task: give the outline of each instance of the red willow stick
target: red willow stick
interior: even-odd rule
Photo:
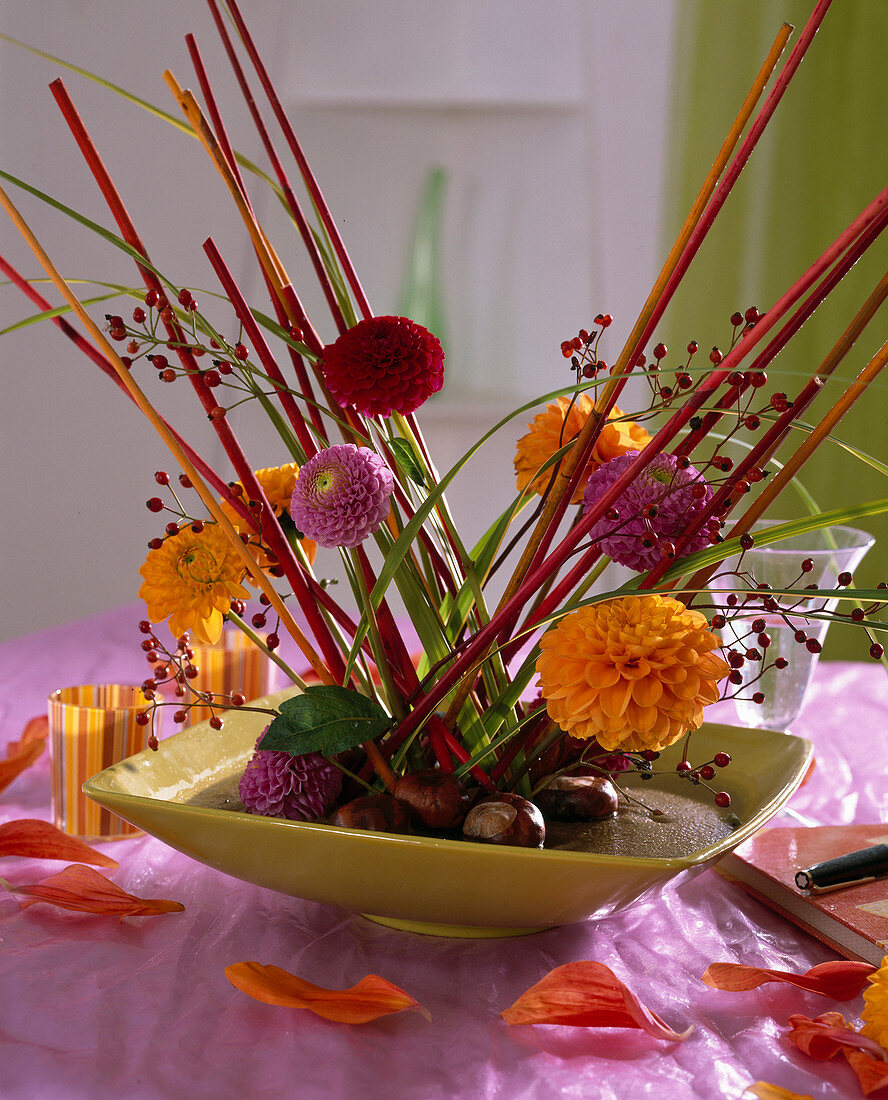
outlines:
[[[212,416],[216,402],[187,343],[186,335],[175,320],[165,326],[172,344],[249,498],[260,503],[260,509],[255,521],[261,525],[266,543],[275,555],[298,599],[305,589],[298,564],[269,503],[227,420]],[[148,261],[147,253],[103,162],[61,80],[57,79],[50,86],[65,119],[117,223],[124,240]],[[338,646],[313,601],[305,600],[303,612],[333,674],[344,677],[344,665]],[[163,286],[152,270],[143,264],[136,263],[146,285],[165,297]],[[231,499],[230,490],[225,499]]]
[[[636,342],[626,357],[627,364],[631,365],[650,339],[657,324],[749,159],[802,61],[831,5],[832,0],[819,0],[790,53],[762,107],[712,196],[701,218],[694,228],[666,284]],[[617,378],[611,404],[615,404],[626,381],[628,370]]]
[[[516,591],[523,579],[543,564],[553,539],[591,455],[601,430],[625,383],[677,283],[673,278],[696,235],[699,242],[709,229],[717,207],[700,236],[698,232],[707,204],[712,205],[717,183],[778,61],[792,28],[784,24],[757,76],[708,174],[681,230],[613,369],[613,376],[605,388],[603,396],[596,404],[600,406],[583,427],[573,449],[562,462],[533,534],[505,591],[501,605]]]
[[[204,243],[204,250],[237,317],[264,370],[270,379],[307,458],[311,458],[317,451],[314,440],[278,366],[261,330],[212,238],[208,238]]]
[[[189,34],[186,41],[193,64],[218,142],[233,177],[240,189],[248,209],[252,212],[253,208],[221,115],[194,36]],[[303,358],[288,343],[287,348],[301,391],[309,400],[309,415],[321,438],[326,439],[326,434],[322,419],[314,401],[314,394]],[[257,254],[268,292],[279,323],[285,329],[289,329],[290,323],[274,287]]]
[[[718,368],[710,373],[639,454],[626,470],[578,521],[538,569],[527,578],[524,588],[534,591],[562,566],[578,544],[645,467],[658,455],[732,373],[738,364],[781,318],[859,237],[864,236],[874,223],[878,223],[888,207],[888,188],[885,188],[863,211],[804,274],[774,305],[724,358]],[[587,573],[593,554],[597,558],[597,548],[593,547],[582,556],[558,585],[553,588],[546,602],[554,608]]]
[[[723,411],[730,412],[737,397],[747,388],[749,375],[766,369],[824,299],[829,294],[885,228],[884,220],[878,220],[865,232],[846,256],[823,281],[766,348],[745,371],[742,383],[732,388],[718,404],[717,409],[707,414],[700,428],[688,434],[673,452],[676,456],[690,455],[718,421],[722,419]],[[837,362],[827,369],[826,362],[817,371],[825,378],[836,368]]]
[[[283,192],[288,209],[296,225],[326,300],[338,332],[346,331],[347,325],[312,232],[293,190],[261,115],[215,0],[208,0],[208,5],[249,113]]]
[[[888,364],[888,340],[871,359],[841,397],[827,413],[751,506],[731,531],[728,537],[732,538],[759,518],[770,504],[802,467],[857,400],[865,394],[869,386],[876,377]]]
[[[205,246],[218,276],[222,282],[240,319],[256,344],[256,349],[268,371],[273,375],[277,367],[246,302],[242,297],[211,240]],[[224,158],[224,150],[215,134],[211,132],[202,112],[190,92],[180,89],[171,72],[164,76],[174,92],[193,128],[200,129],[201,140],[219,166],[217,158]],[[367,434],[367,429],[359,416],[352,409],[342,409],[334,402],[320,378],[319,382],[331,409],[338,409],[343,419],[359,436]],[[249,216],[251,211],[248,198],[239,192],[237,178],[230,173],[225,181],[230,189],[234,189],[240,199],[239,207]],[[295,579],[291,573],[287,572],[297,598],[301,597],[304,584],[300,569],[300,580]],[[256,224],[251,235],[255,246],[264,241],[261,229]],[[270,284],[273,278],[264,261],[262,267]],[[267,539],[270,549],[277,551],[272,540]],[[343,426],[344,438],[350,438],[348,430]],[[298,301],[293,291],[289,300]],[[301,414],[296,410],[296,417],[301,419]],[[278,377],[283,385],[283,380],[278,371]],[[275,258],[270,257],[277,268]],[[272,283],[273,290],[279,284]]]
[[[352,289],[361,315],[366,318],[372,316],[372,311],[337,227],[273,85],[235,0],[225,0],[230,12],[271,107],[292,154],[298,166],[303,180],[341,264],[347,280]],[[208,0],[212,8],[214,0]]]
[[[70,306],[93,340],[111,362],[119,377],[130,391],[136,403],[175,457],[213,518],[229,540],[245,570],[269,598],[269,602],[281,617],[291,635],[323,682],[332,683],[330,674],[273,586],[269,584],[257,561],[243,543],[221,505],[166,427],[163,421],[113,347],[58,270],[5,191],[0,186],[0,203],[58,290]]]
[[[364,316],[371,315],[370,308],[335,224],[310,169],[244,22],[235,5],[229,5],[245,46],[300,169],[303,179],[332,242]],[[254,120],[263,138],[270,158],[275,165],[283,188],[293,196],[272,145],[256,111]],[[214,0],[208,0],[213,16],[237,74],[242,73],[230,47],[230,41]],[[421,533],[432,557],[436,573],[440,576],[443,569],[448,589],[453,591],[455,582],[426,534]],[[397,487],[399,504],[408,516],[413,514],[406,497]],[[249,107],[253,102],[247,83],[243,78],[241,86]],[[453,545],[453,534],[443,516],[442,522],[449,539]],[[421,449],[426,449],[414,421],[414,430]],[[300,306],[299,315],[307,322],[304,311]],[[293,197],[294,214],[298,209],[298,205]]]
[[[117,374],[108,360],[61,316],[50,318],[58,329],[77,346],[80,351],[93,361],[130,400],[134,400],[132,395]],[[227,485],[206,462],[164,418],[164,424],[204,479],[222,496],[228,493]],[[54,308],[4,257],[0,256],[0,269],[41,311],[48,311]],[[243,502],[231,500],[231,504],[245,518],[249,517]]]
[[[527,573],[544,567],[551,542],[555,535],[556,523],[563,515],[587,464],[602,424],[617,401],[631,371],[726,200],[799,66],[833,0],[819,0],[758,114],[698,221],[694,225],[659,295],[646,304],[647,321],[635,328],[617,361],[614,371],[615,376],[605,389],[595,429],[582,433],[576,449],[582,450],[560,498],[554,519],[539,545]],[[571,576],[579,575],[579,565],[573,569]]]
[[[733,348],[722,362],[721,368],[711,373],[683,406],[670,419],[621,476],[599,499],[552,552],[544,564],[528,577],[505,605],[500,607],[486,626],[481,628],[449,668],[441,676],[402,724],[410,730],[415,729],[463,677],[476,667],[486,647],[508,628],[527,601],[565,562],[579,542],[653,458],[686,423],[735,368],[737,362],[751,350],[792,306],[878,217],[888,204],[888,188],[885,188],[864,210],[808,270],[759,321],[746,338]],[[582,557],[569,574],[571,587],[586,575],[587,568]],[[566,589],[568,577],[560,584]],[[555,600],[555,589],[549,596]],[[588,552],[597,554],[597,547]]]
[[[795,420],[802,415],[820,392],[824,384],[844,359],[888,295],[888,276],[885,276],[866,300],[817,370],[790,405],[737,465],[723,484],[715,493],[705,516],[694,519],[676,544],[676,557],[680,557],[683,549],[699,531],[710,515],[726,515],[738,501],[733,496],[739,484],[753,468],[763,466],[781,445]],[[888,224],[888,209],[863,235],[855,248],[851,249],[799,311],[805,313],[803,320],[813,312],[812,297],[817,299],[814,305],[818,304],[835,286]],[[665,560],[647,574],[642,584],[642,588],[651,588],[658,583],[672,562]],[[790,324],[799,317],[796,313]]]

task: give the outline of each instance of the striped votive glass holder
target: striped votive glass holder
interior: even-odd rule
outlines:
[[[214,708],[217,713],[227,708],[223,698],[237,692],[242,694],[247,702],[274,692],[276,682],[276,666],[259,647],[241,630],[235,628],[224,630],[219,642],[213,645],[192,642],[190,647],[194,655],[191,663],[198,669],[198,675],[188,683],[192,689],[201,692],[211,692],[222,698]],[[213,712],[209,706],[194,704],[188,710],[187,724],[191,725],[210,718]]]
[[[146,748],[150,726],[137,723],[137,715],[149,705],[140,688],[114,684],[73,686],[56,690],[48,698],[48,719],[51,757],[52,813],[55,826],[71,835],[90,840],[107,840],[139,835],[139,830],[91,800],[82,791],[82,784],[93,775]],[[155,716],[155,734],[157,730],[158,711]]]

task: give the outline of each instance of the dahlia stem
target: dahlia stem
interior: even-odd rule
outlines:
[[[308,685],[277,652],[269,648],[261,637],[246,621],[233,611],[229,609],[226,616],[259,649],[264,653],[266,657],[279,667],[298,689],[304,690]]]
[[[405,716],[405,709],[401,698],[394,685],[391,668],[388,661],[376,617],[370,599],[364,569],[365,561],[359,559],[353,572],[367,627],[374,662],[377,668],[391,713],[396,720],[400,721]]]
[[[59,272],[5,191],[0,186],[0,203],[56,287],[74,311],[98,347],[107,358],[130,393],[134,401],[167,445],[210,513],[228,538],[249,574],[269,599],[270,603],[322,682],[335,683],[323,662],[299,627],[273,586],[269,584],[262,571],[195,467],[114,350]]]
[[[347,280],[355,296],[359,311],[364,318],[372,316],[370,306],[331,213],[298,141],[239,9],[236,0],[226,0],[226,4],[235,23],[236,27],[296,163],[315,208],[338,257]]]

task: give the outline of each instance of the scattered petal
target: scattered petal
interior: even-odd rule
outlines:
[[[820,964],[799,975],[790,972],[725,962],[713,962],[702,976],[703,982],[713,988],[725,991],[748,991],[770,982],[779,981],[842,1001],[850,1000],[859,995],[867,983],[868,977],[877,969],[869,963],[846,960],[837,960]]]
[[[238,989],[257,1000],[276,1006],[306,1009],[323,1018],[335,1022],[359,1024],[371,1021],[388,1014],[414,1009],[430,1021],[431,1016],[421,1005],[401,989],[376,975],[368,975],[355,985],[345,990],[330,989],[315,985],[281,968],[252,961],[247,961],[227,966],[225,976]]]
[[[682,1033],[675,1032],[658,1016],[641,1003],[607,966],[596,962],[581,961],[558,966],[523,994],[513,1005],[500,1014],[508,1024],[556,1024],[585,1027],[615,1027],[638,1028],[657,1038],[682,1041],[692,1032],[693,1026]]]
[[[854,1049],[845,1049],[845,1056],[858,1078],[863,1093],[866,1097],[876,1090],[888,1085],[888,1062],[874,1057],[867,1052]]]
[[[122,919],[127,916],[151,916],[185,910],[180,902],[157,899],[141,899],[128,893],[92,868],[81,865],[72,865],[55,875],[31,885],[15,885],[0,879],[7,890],[26,899],[20,902],[22,909],[41,902],[70,910],[118,916]]]
[[[48,733],[48,722],[45,715],[32,718],[26,726],[20,739],[8,743],[6,760],[0,760],[0,791],[4,790],[13,780],[40,757],[44,750]]]
[[[825,1061],[833,1057],[841,1050],[858,1050],[867,1052],[876,1059],[885,1061],[888,1057],[883,1049],[874,1041],[860,1034],[848,1025],[843,1016],[836,1012],[826,1012],[813,1020],[798,1013],[788,1018],[791,1030],[788,1037],[800,1050],[817,1060]]]
[[[117,861],[92,849],[82,841],[61,831],[46,821],[35,819],[19,819],[0,824],[0,857],[7,856],[73,861],[111,868],[118,867]]]
[[[761,1100],[813,1100],[810,1094],[800,1094],[767,1082],[759,1081],[747,1087],[744,1091],[743,1095],[751,1094]]]

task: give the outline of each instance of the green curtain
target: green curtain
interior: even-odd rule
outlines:
[[[869,0],[835,0],[775,115],[696,258],[657,335],[671,347],[681,348],[695,338],[703,349],[730,344],[730,314],[754,304],[764,312],[888,182],[888,131],[884,81],[888,36],[888,3]],[[814,6],[811,0],[679,0],[666,229],[672,242],[775,36],[784,20],[795,26],[784,59]],[[888,268],[888,233],[874,245],[774,363],[764,394],[784,390],[791,398],[834,343],[860,305]],[[801,480],[822,508],[888,496],[888,480],[829,444],[821,448],[801,473]],[[843,421],[835,434],[862,449],[887,458],[888,376]],[[888,306],[884,306],[806,416],[809,422],[817,419],[888,336]],[[859,522],[881,539],[857,574],[856,581],[869,585],[888,578],[888,519],[880,517]],[[833,627],[827,642],[827,656],[862,659],[869,645],[861,631]],[[805,513],[800,496],[790,491],[770,514],[777,519]]]

